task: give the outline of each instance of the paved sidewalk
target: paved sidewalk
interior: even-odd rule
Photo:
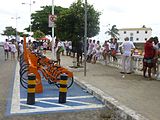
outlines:
[[[123,79],[119,69],[107,66],[98,63],[96,64],[87,63],[87,76],[85,77],[83,71],[74,71],[74,75],[78,78],[78,81],[84,81],[101,90],[106,93],[106,94],[111,96],[127,107],[128,107],[142,115],[147,118],[151,120],[159,120],[160,118],[160,81],[153,80],[149,80],[144,78],[140,75],[132,74],[127,74]],[[62,56],[62,61],[61,59],[62,66],[67,66],[65,67],[71,66],[73,65],[72,60],[73,62],[73,58],[66,56]],[[48,56],[51,56],[50,52],[49,54],[48,52]]]

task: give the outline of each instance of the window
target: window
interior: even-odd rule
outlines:
[[[130,41],[133,41],[133,37],[130,37]]]
[[[126,34],[126,31],[124,31],[124,34]]]
[[[137,42],[139,39],[140,38],[136,38]]]
[[[149,33],[147,32],[149,31],[145,31],[145,34]]]
[[[139,31],[137,31],[137,34],[139,34]]]

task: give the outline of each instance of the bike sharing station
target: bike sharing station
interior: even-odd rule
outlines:
[[[74,82],[74,77],[73,73],[66,68],[63,67],[58,65],[57,62],[50,59],[45,56],[41,55],[43,54],[36,53],[28,49],[26,45],[26,39],[24,36],[24,54],[20,56],[20,60],[18,64],[17,62],[15,73],[15,77],[12,86],[12,90],[11,100],[7,107],[8,107],[7,113],[8,115],[17,114],[29,114],[55,112],[59,112],[85,110],[95,109],[104,107],[104,106],[101,101],[97,100],[94,96],[90,94],[83,89]]]

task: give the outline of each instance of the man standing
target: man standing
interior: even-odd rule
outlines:
[[[121,73],[123,74],[128,73],[126,74],[131,74],[131,53],[132,49],[136,48],[135,47],[132,41],[129,41],[129,38],[127,37],[126,36],[125,41],[118,47],[122,47],[123,51],[122,58],[122,69]]]
[[[154,70],[155,77],[157,77],[158,71],[158,60],[160,48],[160,44],[158,38],[159,37],[155,37],[153,38],[154,40],[154,47],[155,51],[154,62],[153,70]]]
[[[10,50],[8,40],[7,38],[3,45],[5,57],[5,61],[8,59],[9,55],[9,48]]]

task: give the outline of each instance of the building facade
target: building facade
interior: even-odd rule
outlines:
[[[141,28],[126,28],[118,29],[119,31],[118,30],[119,35],[118,42],[123,42],[124,40],[124,38],[129,37],[130,41],[133,41],[135,43],[145,43],[145,41],[149,39],[151,37],[152,33],[152,29],[151,28],[147,28],[144,26]]]

